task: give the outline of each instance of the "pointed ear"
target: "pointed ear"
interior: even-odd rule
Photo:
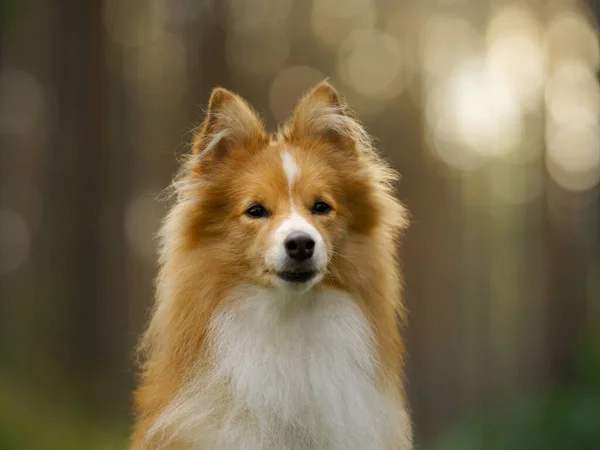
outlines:
[[[239,96],[223,88],[217,87],[212,91],[204,121],[194,136],[193,149],[194,154],[198,155],[204,165],[210,164],[226,158],[231,151],[237,148],[256,145],[266,140],[266,135],[263,123],[254,110]]]
[[[328,81],[323,81],[314,87],[299,101],[287,126],[286,135],[292,141],[301,140],[305,138],[322,138],[336,144],[341,144],[354,147],[356,132],[362,130],[360,126],[351,116],[348,107],[334,87]]]

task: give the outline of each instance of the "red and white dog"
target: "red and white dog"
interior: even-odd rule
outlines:
[[[212,92],[205,120],[195,136],[192,152],[174,183],[177,199],[162,228],[156,305],[141,347],[145,359],[140,387],[135,394],[137,417],[132,449],[277,450],[411,450],[411,428],[403,386],[403,347],[396,318],[403,316],[400,298],[401,283],[397,258],[397,238],[407,223],[405,210],[393,195],[394,172],[379,158],[370,139],[331,85],[322,82],[301,99],[290,120],[276,133],[269,136],[257,114],[240,97],[219,87]]]

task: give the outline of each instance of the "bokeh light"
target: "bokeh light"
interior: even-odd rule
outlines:
[[[579,62],[568,60],[559,65],[554,71],[546,86],[546,105],[548,117],[552,126],[568,123],[596,124],[600,118],[600,91],[595,74],[591,72],[587,66]]]
[[[426,81],[447,75],[461,62],[481,52],[483,45],[483,39],[474,26],[462,17],[446,14],[435,14],[426,19],[421,32],[421,46],[420,51],[421,55],[422,69],[426,77]]]
[[[600,92],[596,71],[598,67],[598,38],[593,26],[586,16],[577,10],[558,10],[544,26],[529,4],[508,4],[493,9],[486,27],[485,40],[465,18],[448,15],[432,15],[425,23],[421,48],[427,134],[433,154],[452,167],[462,170],[473,170],[481,167],[492,158],[503,157],[515,162],[526,162],[541,151],[541,140],[534,135],[541,132],[538,118],[546,111],[545,137],[546,147],[546,167],[553,180],[564,189],[579,191],[589,189],[597,184],[600,173],[598,166],[599,153],[598,127],[600,123]]]
[[[486,65],[486,61],[475,59],[467,62],[455,70],[448,85],[450,101],[453,102],[453,112],[456,119],[456,128],[460,139],[474,150],[483,154],[503,154],[514,150],[520,141],[522,130],[522,118],[520,112],[518,100],[506,79],[494,72]]]
[[[600,180],[600,127],[596,125],[573,124],[552,127],[548,129],[547,144],[547,168],[554,181],[567,190],[580,191],[590,189],[598,184]]]
[[[597,74],[600,50],[597,35],[587,17],[572,10],[560,11],[549,23],[546,33],[546,45],[550,66],[550,74],[545,89],[546,117],[546,167],[551,178],[559,186],[567,191],[582,192],[592,189],[600,183],[600,88]]]
[[[490,70],[484,59],[472,59],[455,68],[445,83],[439,85],[437,89],[429,92],[429,103],[427,111],[427,118],[431,133],[445,135],[438,145],[445,140],[454,143],[450,146],[443,145],[436,150],[444,161],[463,161],[456,167],[463,168],[476,168],[485,161],[478,154],[485,157],[505,154],[515,150],[521,142],[523,130],[521,109],[518,99],[506,80]],[[446,154],[457,152],[468,152],[460,156]],[[472,159],[472,163],[465,165],[465,159]]]
[[[580,12],[567,10],[559,13],[553,18],[548,25],[546,33],[546,41],[547,51],[552,61],[575,60],[587,65],[591,71],[597,71],[600,67],[600,50],[598,46],[598,33],[594,26],[590,23],[589,19]]]
[[[522,28],[515,27],[504,29],[492,21],[488,28],[488,62],[491,72],[504,79],[510,85],[510,89],[519,97],[519,101],[528,109],[539,107],[545,79],[545,64],[542,39],[538,29],[538,24],[525,21]]]
[[[390,35],[377,31],[365,31],[357,32],[349,36],[340,46],[338,54],[338,69],[340,77],[345,84],[361,94],[371,99],[382,100],[389,100],[399,95],[405,86],[408,76],[402,49],[398,41]]]

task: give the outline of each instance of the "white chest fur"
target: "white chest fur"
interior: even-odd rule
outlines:
[[[212,350],[215,365],[208,382],[194,383],[180,400],[179,411],[185,414],[185,435],[192,448],[234,450],[393,450],[409,447],[402,444],[404,427],[407,423],[406,415],[398,400],[387,397],[379,388],[375,375],[377,363],[371,329],[361,310],[347,293],[334,290],[313,294],[283,296],[272,291],[253,288],[243,293],[243,298],[214,318],[211,326]],[[215,424],[208,433],[206,425],[209,421]],[[226,391],[226,396],[213,394]]]

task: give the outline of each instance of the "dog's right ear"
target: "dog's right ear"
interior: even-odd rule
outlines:
[[[214,164],[224,159],[231,152],[258,145],[268,141],[263,123],[255,111],[239,96],[223,88],[217,87],[212,91],[204,121],[194,136],[193,147],[194,154],[198,156],[203,166]]]

